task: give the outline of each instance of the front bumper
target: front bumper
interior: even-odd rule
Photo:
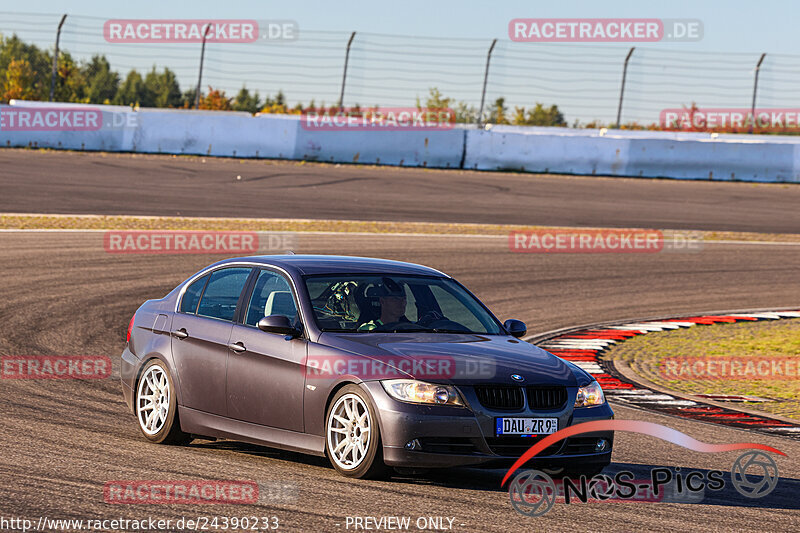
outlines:
[[[407,467],[447,467],[472,465],[509,466],[541,438],[534,437],[496,437],[494,431],[496,417],[508,416],[521,417],[559,417],[559,429],[584,422],[612,419],[614,415],[608,403],[590,408],[574,409],[569,404],[559,411],[544,412],[525,409],[513,412],[492,411],[482,407],[473,394],[460,387],[468,404],[467,408],[404,403],[389,397],[378,381],[362,383],[370,393],[378,413],[385,463],[390,466]],[[610,463],[613,446],[613,432],[594,432],[567,438],[541,452],[528,463],[532,466],[558,468],[566,466],[604,466]],[[602,452],[595,452],[595,445],[598,439],[605,439],[608,444]],[[412,450],[406,445],[416,440],[417,444]]]

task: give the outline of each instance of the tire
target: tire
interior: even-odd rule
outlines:
[[[374,479],[384,477],[388,471],[383,461],[382,447],[377,416],[368,395],[359,386],[350,384],[340,389],[331,401],[325,417],[325,448],[326,454],[332,465],[343,476],[362,479]]]
[[[146,439],[154,443],[180,445],[192,441],[191,436],[181,431],[176,399],[174,382],[165,364],[157,359],[153,359],[144,366],[136,386],[134,408],[140,430]],[[155,411],[159,416],[153,418]]]

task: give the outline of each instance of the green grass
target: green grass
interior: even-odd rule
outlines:
[[[158,216],[34,214],[0,213],[0,229],[30,230],[49,229],[93,230],[185,230],[226,231],[336,232],[341,233],[382,233],[446,235],[492,235],[507,236],[510,231],[569,230],[576,229],[550,226],[495,224],[377,221],[306,219],[273,219]],[[713,241],[726,240],[756,242],[776,242],[800,244],[800,234],[773,234],[761,233],[663,230],[665,243],[674,237],[692,238],[701,241]],[[609,228],[582,228],[586,230]]]
[[[775,400],[763,403],[747,402],[743,404],[749,408],[800,419],[800,378],[720,379],[664,379],[660,372],[662,363],[665,359],[674,357],[689,358],[736,358],[751,359],[756,362],[763,358],[768,359],[791,357],[800,365],[800,319],[751,322],[705,326],[700,325],[685,329],[655,332],[633,338],[613,347],[603,355],[603,359],[626,361],[634,372],[655,383],[676,391],[692,394],[718,394],[749,395]]]

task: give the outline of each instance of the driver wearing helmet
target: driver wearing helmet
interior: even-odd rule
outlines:
[[[368,289],[368,293],[372,292],[371,296],[378,296],[380,307],[380,317],[363,324],[358,328],[358,331],[372,331],[383,325],[400,322],[411,322],[405,317],[406,305],[406,297],[404,289],[396,282],[388,278],[383,278],[383,283],[378,284]]]

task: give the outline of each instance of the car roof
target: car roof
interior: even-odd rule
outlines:
[[[275,266],[302,275],[334,274],[345,273],[370,273],[404,275],[424,275],[440,277],[450,277],[440,271],[421,265],[405,262],[374,258],[347,256],[323,255],[265,255],[246,257],[234,258],[220,262],[219,264],[239,262],[249,262]]]

